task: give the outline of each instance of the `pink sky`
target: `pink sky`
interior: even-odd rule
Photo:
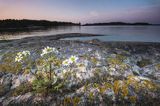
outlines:
[[[116,2],[117,0],[87,0],[1,0],[0,3],[0,19],[39,19],[63,21],[82,22],[82,23],[91,22],[96,22],[117,21],[121,21],[134,22],[143,21],[153,23],[160,23],[160,17],[159,12],[160,8],[159,1],[157,0],[136,0],[132,1],[128,0],[121,0],[121,2]],[[156,2],[151,2],[154,1]]]

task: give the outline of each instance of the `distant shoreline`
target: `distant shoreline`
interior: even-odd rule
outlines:
[[[24,19],[20,20],[12,19],[7,19],[5,20],[0,20],[0,31],[15,30],[26,30],[43,29],[55,27],[64,26],[115,26],[113,25],[120,26],[129,26],[127,25],[132,26],[159,26],[160,24],[155,24],[144,22],[126,23],[128,22],[110,22],[94,23],[88,23],[82,24],[79,22],[80,23],[66,22],[56,21],[40,20],[34,20]]]
[[[92,24],[90,25],[81,25],[84,26],[160,26],[160,24],[156,24],[146,25],[128,25],[130,24],[126,25],[100,25]]]
[[[119,26],[159,26],[160,24],[153,24],[142,22],[131,23],[119,22],[109,22],[107,23],[89,23],[82,25],[85,26],[116,26],[114,25]]]
[[[127,24],[123,25],[109,25],[101,24],[103,25],[94,24],[91,24],[87,25],[67,25],[53,26],[47,27],[49,26],[38,26],[26,27],[12,28],[0,28],[1,35],[3,33],[8,33],[9,32],[13,33],[18,32],[33,31],[40,30],[46,30],[54,28],[65,27],[82,27],[89,26],[87,27],[92,26],[123,26],[121,27],[126,26],[132,26],[136,27],[137,26],[137,27],[142,26],[156,26],[154,27],[159,26],[160,26],[160,24],[155,24],[143,25],[131,25]]]
[[[7,19],[5,20],[0,20],[0,29],[7,29],[5,30],[10,29],[24,29],[29,28],[27,29],[36,28],[42,28],[40,27],[45,28],[49,27],[62,26],[78,26],[81,24],[79,23],[66,22],[56,21],[40,20],[33,20],[25,19],[21,20],[11,19]]]

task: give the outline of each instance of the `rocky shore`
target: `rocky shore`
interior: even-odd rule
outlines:
[[[88,41],[81,41],[59,40],[57,39],[64,38],[65,34],[60,37],[39,37],[27,38],[5,42],[0,42],[0,105],[47,105],[51,106],[64,105],[77,105],[81,106],[92,105],[113,105],[117,106],[122,105],[153,105],[158,106],[160,102],[160,43],[151,43],[129,42],[103,42],[95,39]],[[35,79],[34,71],[36,73],[39,69],[33,66],[30,70],[32,71],[27,71],[23,68],[27,64],[23,64],[21,69],[14,61],[17,52],[26,50],[30,51],[32,60],[36,60],[40,58],[39,54],[41,53],[41,50],[47,46],[56,48],[60,53],[57,57],[61,60],[65,59],[73,55],[78,57],[78,61],[73,65],[69,67],[65,67],[60,65],[60,67],[54,70],[58,78],[65,79],[60,77],[64,71],[69,73],[69,77],[66,78],[67,82],[64,86],[55,91],[44,94],[43,92],[39,92],[35,91],[33,87],[34,85],[32,79]]]

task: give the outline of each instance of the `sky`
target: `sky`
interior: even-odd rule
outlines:
[[[62,21],[67,21],[76,22],[87,23],[106,22],[120,21],[127,22],[147,22],[151,23],[160,24],[160,0],[0,0],[0,19],[32,19],[41,20]]]

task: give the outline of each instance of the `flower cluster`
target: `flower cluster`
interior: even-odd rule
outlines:
[[[68,66],[73,63],[77,62],[78,58],[79,57],[75,56],[72,55],[71,57],[63,61],[63,63],[62,63],[64,66]]]
[[[54,53],[57,54],[58,52],[59,51],[55,48],[54,48],[47,46],[46,48],[42,49],[42,53],[41,56],[43,56],[50,53]]]
[[[23,52],[18,52],[16,57],[15,58],[15,62],[20,62],[24,59],[23,58],[30,55],[30,51],[21,51]]]

